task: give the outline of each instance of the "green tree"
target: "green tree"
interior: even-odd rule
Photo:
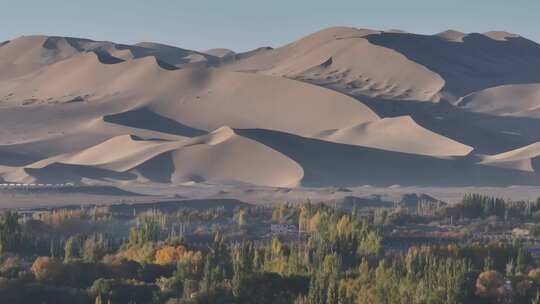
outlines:
[[[21,243],[22,235],[21,228],[18,222],[18,216],[15,212],[8,211],[0,215],[0,253],[8,252],[12,251],[16,251]]]
[[[81,253],[83,250],[83,241],[82,237],[78,236],[71,236],[66,242],[64,248],[64,262],[68,262],[82,258],[81,257]]]
[[[531,304],[540,304],[540,291],[538,292],[537,292],[535,297],[532,300]]]
[[[89,237],[84,241],[82,258],[88,262],[97,262],[107,254],[110,250],[109,242],[103,234],[99,233],[93,235]]]

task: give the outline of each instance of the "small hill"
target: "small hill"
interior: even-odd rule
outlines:
[[[487,165],[518,170],[529,172],[537,172],[540,168],[540,142],[539,142],[521,148],[502,153],[495,155],[490,155],[482,157],[481,163]]]
[[[540,82],[534,84],[506,85],[489,88],[466,96],[459,101],[457,105],[467,110],[482,113],[493,115],[508,116],[515,116],[536,118],[540,118]]]
[[[315,137],[338,143],[351,144],[362,146],[413,154],[429,155],[434,156],[461,156],[469,154],[473,148],[437,134],[420,126],[409,116],[386,118],[370,122],[363,123],[338,130],[331,130],[321,133]]]

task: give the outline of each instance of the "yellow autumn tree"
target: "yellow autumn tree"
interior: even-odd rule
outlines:
[[[366,285],[368,286],[360,286],[357,296],[357,302],[355,303],[362,304],[376,304],[376,288],[373,286]]]
[[[155,243],[151,242],[147,242],[142,245],[131,246],[128,248],[119,252],[117,255],[118,258],[124,258],[128,260],[132,260],[141,263],[152,263],[155,258],[156,247]]]
[[[528,274],[528,277],[534,281],[538,283],[540,283],[540,268],[537,268],[530,270]]]
[[[39,280],[55,281],[61,275],[61,271],[62,264],[59,262],[49,257],[38,257],[34,262],[31,268],[31,270],[35,277]]]
[[[504,286],[504,280],[503,276],[499,273],[495,271],[485,271],[480,274],[476,282],[476,294],[482,297],[497,298],[501,298],[505,296],[507,291]]]
[[[313,215],[309,220],[308,228],[308,232],[313,232],[317,231],[317,229],[321,221],[321,214],[319,211]]]
[[[344,238],[346,239],[350,238],[353,231],[351,227],[351,221],[350,216],[346,215],[343,215],[340,219],[336,225],[336,227],[337,233],[340,238]]]
[[[308,231],[309,217],[309,212],[306,206],[305,205],[301,205],[299,209],[299,213],[298,218],[299,221],[298,226],[300,231],[304,232]]]
[[[202,258],[202,254],[198,251],[191,251],[187,250],[184,246],[175,246],[167,245],[156,251],[155,256],[155,263],[161,265],[174,264],[180,262],[185,262],[197,264]]]

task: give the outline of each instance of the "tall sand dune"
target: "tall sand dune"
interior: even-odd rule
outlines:
[[[397,51],[413,61],[440,75],[445,82],[442,97],[451,101],[455,101],[461,97],[477,91],[491,87],[507,84],[521,84],[539,82],[540,78],[540,45],[521,37],[498,33],[476,34],[467,34],[457,41],[453,39],[440,39],[440,35],[436,36],[394,33],[382,33],[366,36],[367,40],[376,45]]]
[[[471,111],[500,116],[514,116],[540,118],[540,83],[533,84],[507,85],[490,88],[467,95],[458,102],[458,106]]]
[[[339,90],[355,96],[363,96],[406,99],[427,101],[438,99],[437,95],[444,85],[444,80],[435,73],[412,61],[396,51],[373,44],[365,38],[369,35],[376,35],[377,31],[339,27],[323,30],[280,48],[241,60],[225,67],[229,69],[245,71],[258,71],[266,74],[282,76],[298,79]]]
[[[0,45],[0,181],[11,183],[90,183],[99,182],[129,184],[160,183],[178,185],[185,183],[250,184],[273,187],[390,185],[457,186],[537,185],[540,132],[539,102],[540,64],[540,45],[519,36],[500,31],[481,34],[466,34],[451,30],[433,35],[418,35],[394,30],[389,32],[333,26],[276,49],[266,47],[243,53],[218,48],[201,52],[150,42],[128,45],[66,37],[30,36],[17,38]]]

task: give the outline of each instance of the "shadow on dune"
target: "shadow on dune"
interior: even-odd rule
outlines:
[[[440,37],[405,33],[382,33],[378,34],[367,35],[366,38],[373,44],[392,49],[399,52],[411,60],[420,64],[439,74],[446,82],[446,88],[458,96],[462,96],[486,88],[506,84],[515,84],[540,82],[540,45],[521,37],[509,37],[503,41],[495,40],[481,34],[470,34],[465,36],[462,42],[448,41]]]
[[[206,134],[207,132],[184,125],[172,119],[157,114],[146,108],[141,108],[135,110],[104,116],[103,120],[107,122],[126,126],[136,128],[144,129],[188,137],[193,137]]]
[[[115,57],[104,51],[98,51],[93,51],[93,53],[95,53],[98,58],[99,61],[104,64],[115,64],[120,63],[125,61],[125,60]]]
[[[24,171],[29,175],[37,179],[37,183],[66,183],[70,182],[75,183],[79,183],[83,178],[87,178],[101,180],[109,179],[120,180],[134,180],[138,177],[132,173],[121,173],[110,170],[98,168],[90,166],[55,163],[43,168],[24,168]]]
[[[193,51],[171,46],[154,43],[143,43],[136,45],[115,44],[111,42],[103,41],[94,41],[89,39],[68,37],[51,36],[46,38],[42,45],[43,48],[54,51],[61,49],[61,44],[65,43],[78,52],[93,52],[97,54],[103,64],[113,64],[125,61],[110,54],[112,49],[123,51],[124,50],[129,51],[134,59],[146,57],[154,57],[158,65],[162,68],[168,70],[175,70],[181,67],[189,64],[193,64],[191,56],[196,55],[203,57],[202,64],[216,65],[218,62],[218,58],[198,52]]]
[[[165,183],[170,183],[175,169],[171,154],[173,152],[165,152],[149,160],[144,162],[140,165],[135,168],[142,176],[154,182]]]
[[[16,153],[3,151],[0,151],[0,165],[7,166],[22,166],[30,164],[37,161],[39,159],[30,157]]]
[[[474,164],[472,158],[444,159],[375,149],[327,142],[274,131],[255,129],[241,129],[236,132],[241,135],[262,143],[286,155],[301,165],[305,174],[301,185],[315,187],[324,187],[337,185],[344,186],[353,186],[368,185],[385,187],[397,184],[405,186],[497,186],[520,185],[540,185],[540,179],[536,174],[479,165]]]
[[[219,62],[219,58],[198,52],[157,43],[152,43],[144,42],[133,46],[119,45],[118,44],[117,49],[129,49],[134,58],[141,58],[149,56],[152,56],[158,59],[158,64],[163,64],[165,69],[177,69],[180,67],[187,65],[191,63],[191,56],[196,55],[204,57],[206,61],[202,65],[217,65]]]

